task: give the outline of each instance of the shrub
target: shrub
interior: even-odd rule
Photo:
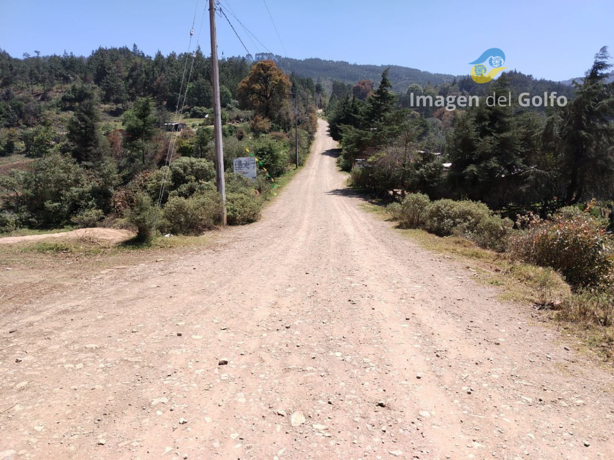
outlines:
[[[256,115],[250,124],[250,130],[257,136],[270,132],[271,128],[271,122],[268,118],[264,118],[260,115]]]
[[[0,233],[11,232],[19,228],[19,220],[17,216],[13,213],[8,212],[4,211],[5,212],[0,212]]]
[[[73,159],[59,154],[51,154],[43,158],[37,159],[32,163],[32,167],[28,171],[12,170],[9,175],[0,177],[0,190],[4,189],[8,192],[2,199],[4,208],[13,211],[21,217],[25,224],[32,226],[60,226],[69,222],[71,217],[83,210],[89,208],[92,199],[93,181],[89,180],[84,171]]]
[[[408,194],[401,203],[398,212],[399,227],[404,228],[419,228],[424,226],[428,215],[429,207],[431,203],[429,197],[424,194],[417,193],[415,194]]]
[[[94,208],[92,209],[84,210],[72,218],[71,221],[78,226],[83,228],[94,227],[101,221],[105,218],[103,210],[98,209]]]
[[[498,216],[493,216],[482,219],[478,224],[474,233],[466,235],[468,238],[483,248],[494,250],[498,252],[505,252],[508,246],[510,237],[513,230],[513,221],[508,218],[503,219]]]
[[[575,288],[595,286],[606,284],[611,280],[614,263],[614,243],[611,237],[593,221],[582,216],[568,219],[556,216],[553,221],[546,221],[533,225],[527,230],[513,237],[510,242],[510,251],[515,258],[538,265],[551,267],[561,272],[568,282]]]
[[[401,209],[402,211],[401,203],[397,202],[394,202],[386,206],[386,210],[393,220],[400,221],[402,218]]]
[[[160,209],[153,204],[151,198],[146,193],[140,193],[136,196],[134,205],[129,212],[127,217],[130,223],[134,225],[137,229],[137,234],[136,239],[140,241],[150,241],[154,236],[156,228],[160,222]]]
[[[200,193],[187,198],[175,196],[170,198],[165,206],[163,214],[165,221],[164,225],[168,231],[178,234],[195,235],[201,234],[203,231],[212,229],[220,222],[221,212],[221,198],[217,192],[209,191],[210,192]]]
[[[190,111],[190,117],[193,118],[205,118],[209,113],[210,115],[210,110],[204,107],[200,107],[196,106],[198,107],[193,107]]]
[[[164,166],[148,175],[146,185],[146,190],[153,199],[158,199],[163,183],[164,185],[164,194],[162,202],[165,202],[174,191],[181,196],[188,196],[202,189],[202,185],[215,179],[215,171],[213,162],[202,158],[181,157],[171,163],[170,167]]]
[[[279,177],[285,172],[289,162],[289,158],[287,145],[281,142],[265,138],[262,138],[255,142],[252,147],[253,153],[271,177]]]
[[[248,193],[233,192],[227,194],[227,220],[229,225],[244,225],[259,220],[261,211],[261,201],[256,195]]]
[[[583,211],[577,206],[567,206],[561,208],[556,211],[555,216],[559,216],[566,219],[570,219],[583,215]]]
[[[476,232],[479,222],[490,217],[490,211],[486,205],[482,203],[469,201],[455,201],[448,199],[444,199],[433,202],[429,208],[426,225],[427,230],[440,236],[459,235],[465,235]]]
[[[236,126],[231,124],[223,126],[222,130],[222,134],[224,138],[227,138],[232,136],[236,136],[238,130]]]
[[[367,182],[369,178],[368,172],[366,171],[365,167],[355,167],[350,170],[350,184],[354,187],[361,189],[367,188]]]

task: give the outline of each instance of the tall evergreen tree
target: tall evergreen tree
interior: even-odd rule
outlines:
[[[152,102],[150,98],[139,98],[135,103],[134,108],[124,114],[124,123],[126,134],[125,142],[128,149],[140,153],[142,164],[146,164],[146,155],[149,149],[149,145],[155,133],[156,117],[154,111]]]
[[[100,114],[97,100],[91,92],[88,97],[77,107],[67,126],[67,137],[69,149],[71,154],[78,162],[88,166],[95,166],[101,163],[103,156],[102,137],[98,127],[100,120]]]
[[[565,165],[569,173],[569,181],[565,201],[572,203],[595,196],[611,198],[611,194],[614,190],[614,124],[611,120],[614,116],[614,83],[607,84],[606,80],[609,75],[609,70],[613,65],[609,63],[610,55],[604,46],[595,56],[595,61],[581,84],[574,82],[577,89],[576,96],[563,110],[560,132],[561,141],[560,146]]]

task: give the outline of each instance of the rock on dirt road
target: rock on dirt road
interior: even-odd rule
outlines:
[[[14,306],[0,317],[0,459],[173,459],[469,459],[614,459],[614,402],[612,374],[587,363],[557,331],[531,321],[531,307],[498,302],[495,289],[476,284],[467,270],[440,256],[421,249],[360,208],[362,200],[345,189],[345,176],[335,169],[335,144],[328,136],[326,123],[319,120],[319,131],[308,164],[266,211],[261,223],[223,231],[217,243],[193,254],[169,257],[158,263],[104,274],[60,293],[51,293]]]

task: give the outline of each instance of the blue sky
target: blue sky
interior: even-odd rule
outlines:
[[[614,0],[493,0],[489,1],[407,0],[266,0],[288,55],[297,58],[317,57],[363,64],[395,64],[441,73],[468,74],[473,61],[486,49],[495,47],[503,50],[507,56],[506,66],[537,77],[559,80],[580,76],[590,67],[594,54],[605,44],[614,55]],[[148,54],[186,51],[197,0],[123,0],[0,0],[0,47],[16,57],[39,50],[43,54],[70,52],[84,56],[100,46],[131,46],[135,43]],[[263,0],[222,0],[222,5],[229,5],[241,22],[271,51],[281,55],[285,54],[269,17]],[[219,51],[228,56],[246,53],[224,18],[218,18]],[[252,55],[263,47],[250,38],[232,16],[228,14]],[[209,55],[209,27],[205,21],[200,41],[203,50]],[[196,30],[197,35],[206,0],[199,0]]]

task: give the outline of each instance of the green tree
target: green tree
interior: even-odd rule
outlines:
[[[568,172],[568,184],[565,198],[568,203],[574,203],[583,198],[589,199],[593,196],[611,197],[614,179],[614,124],[611,120],[614,116],[614,83],[605,83],[612,65],[608,62],[610,58],[607,47],[603,47],[595,56],[595,61],[581,84],[574,82],[577,89],[576,97],[562,110],[561,119],[559,148],[563,158],[565,168]]]
[[[189,86],[188,92],[188,96],[187,101],[189,105],[193,107],[197,106],[208,107],[212,107],[213,103],[213,92],[211,83],[207,80],[203,78],[201,78]]]
[[[366,115],[370,123],[381,123],[395,108],[396,97],[392,91],[392,84],[388,77],[389,69],[386,69],[382,74],[382,78],[379,87],[368,100],[368,105]]]
[[[232,100],[232,94],[226,86],[222,85],[220,87],[220,93],[221,103],[222,107],[225,107],[229,106]]]
[[[146,164],[146,156],[155,133],[156,118],[151,98],[137,98],[132,110],[126,112],[124,116],[124,125],[126,133],[125,143],[127,148],[135,152],[140,153],[142,164]]]
[[[458,197],[465,195],[474,200],[482,200],[496,207],[504,204],[504,197],[518,176],[528,169],[523,158],[517,125],[514,118],[514,109],[508,105],[491,105],[482,102],[479,107],[465,117],[459,117],[455,130],[447,149],[452,163],[450,174],[451,186]],[[491,85],[491,93],[506,94],[510,91],[509,82],[504,75]]]
[[[56,133],[52,126],[49,124],[43,124],[23,133],[22,137],[25,147],[25,154],[30,157],[43,157],[53,151],[55,144],[54,140]]]
[[[103,153],[102,136],[99,129],[100,115],[97,99],[91,94],[75,111],[67,126],[67,135],[68,147],[71,154],[78,162],[88,166],[94,166],[100,163],[103,157]]]
[[[118,104],[123,104],[128,99],[128,95],[126,89],[123,77],[121,76],[116,68],[112,68],[105,78],[100,82],[100,87],[102,91],[104,102],[112,102]]]

